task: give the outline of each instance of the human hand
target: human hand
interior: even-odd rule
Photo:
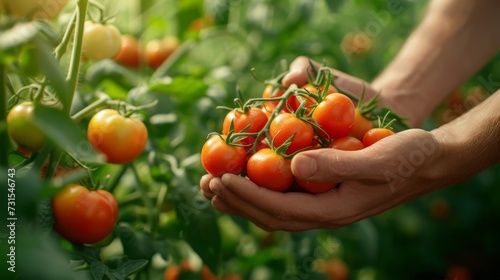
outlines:
[[[211,199],[212,205],[219,210],[227,213],[244,217],[266,230],[276,230],[299,231],[318,228],[337,228],[374,215],[432,191],[444,185],[437,178],[446,166],[440,152],[439,143],[432,133],[417,129],[411,129],[383,139],[371,146],[359,151],[343,151],[332,149],[311,150],[299,153],[292,160],[292,171],[296,177],[313,181],[334,182],[341,182],[338,187],[328,192],[316,195],[307,193],[295,192],[282,193],[269,190],[258,186],[246,178],[231,174],[225,174],[220,179],[206,174],[200,181],[202,192],[207,199]]]

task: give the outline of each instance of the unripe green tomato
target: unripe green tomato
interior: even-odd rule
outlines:
[[[99,23],[95,23],[91,21],[86,21],[83,36],[82,49],[82,53],[88,58],[95,60],[100,60],[114,57],[118,53],[121,48],[121,34],[119,30],[113,25],[108,24],[104,25]]]
[[[42,148],[45,143],[45,136],[33,122],[34,104],[30,102],[25,102],[15,105],[10,111],[7,116],[7,121],[8,133],[14,141],[22,150],[32,152],[38,152]]]
[[[69,0],[0,0],[0,6],[4,6],[5,10],[11,15],[17,17],[22,18],[26,17],[30,19],[50,19],[55,18],[66,5]]]

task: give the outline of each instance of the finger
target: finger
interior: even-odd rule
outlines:
[[[211,199],[212,199],[215,194],[210,190],[209,185],[210,181],[214,178],[213,176],[209,174],[205,174],[205,175],[201,177],[200,181],[200,185],[201,191],[204,197],[210,200]]]
[[[356,151],[344,151],[326,148],[322,149],[302,152],[293,157],[291,164],[292,173],[297,177],[306,180],[325,182],[340,182],[353,179],[360,180],[374,179],[380,176],[373,167],[378,165],[380,156],[373,155],[373,151],[362,150]]]
[[[225,174],[216,189],[212,189],[217,195],[221,197],[228,206],[254,221],[260,222],[265,227],[273,229],[302,230],[318,227],[327,227],[326,220],[331,218],[324,214],[330,212],[328,208],[332,206],[331,196],[334,195],[333,192],[325,196],[320,196],[304,193],[282,193],[259,187],[249,180],[235,175]]]
[[[316,62],[311,60],[305,56],[299,56],[290,64],[289,71],[282,79],[282,84],[286,87],[290,87],[293,83],[300,87],[307,83],[308,76],[307,71],[309,71],[309,75],[313,75],[312,69],[310,69],[312,63],[317,70],[320,66],[320,64]]]

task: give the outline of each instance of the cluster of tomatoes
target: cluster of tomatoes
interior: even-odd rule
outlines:
[[[101,241],[111,234],[118,217],[118,204],[113,195],[108,191],[91,189],[76,183],[65,188],[53,197],[52,206],[54,217],[54,229],[66,239],[76,243],[91,244]],[[87,129],[88,139],[92,146],[104,155],[108,163],[119,164],[125,164],[131,162],[144,150],[148,137],[147,128],[141,120],[122,116],[118,111],[110,109],[104,109],[95,114],[91,119]],[[8,132],[11,138],[22,152],[26,154],[39,152],[47,142],[44,133],[35,125],[34,118],[35,105],[31,102],[23,102],[14,106],[9,112],[7,119]],[[69,171],[61,167],[55,170],[54,177],[62,176]],[[42,171],[42,176],[47,172],[46,167]]]
[[[120,31],[113,25],[108,23],[101,23],[90,21],[86,21],[83,36],[82,54],[87,58],[94,60],[99,60],[107,58],[111,58],[118,63],[129,68],[138,68],[142,65],[146,64],[150,67],[154,69],[158,68],[180,45],[179,39],[174,36],[169,36],[159,39],[149,40],[143,49],[138,39],[131,35],[122,35]]]
[[[374,127],[374,120],[378,117],[373,113],[377,105],[377,96],[364,104],[349,93],[337,87],[328,68],[316,72],[317,82],[311,81],[299,88],[294,85],[289,88],[281,87],[279,79],[265,87],[261,98],[250,99],[244,104],[237,99],[238,108],[233,108],[224,118],[222,133],[215,133],[208,138],[201,151],[201,161],[206,171],[215,177],[219,177],[226,173],[245,175],[253,182],[262,187],[281,192],[298,189],[312,193],[322,193],[332,189],[340,182],[320,182],[304,180],[294,177],[291,170],[291,159],[300,152],[317,149],[336,149],[348,151],[354,151],[363,149],[386,137],[396,133],[390,128],[391,122],[382,126],[385,121],[379,122],[379,127]]]

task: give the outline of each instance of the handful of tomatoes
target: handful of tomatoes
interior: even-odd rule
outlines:
[[[201,162],[206,171],[215,177],[219,177],[226,173],[239,174],[246,177],[259,186],[281,192],[298,189],[312,193],[322,193],[333,189],[340,182],[315,182],[295,178],[291,170],[291,159],[300,152],[317,149],[337,149],[347,151],[355,151],[363,149],[386,137],[395,133],[391,126],[394,122],[402,120],[387,109],[378,109],[377,96],[365,103],[337,86],[330,71],[326,68],[322,68],[315,72],[316,78],[299,88],[295,84],[286,89],[281,84],[281,76],[269,82],[263,92],[262,98],[249,99],[245,104],[239,99],[234,100],[238,107],[230,110],[224,119],[222,133],[212,133],[201,150]],[[393,120],[385,124],[385,119],[389,116],[394,116]],[[378,127],[374,127],[374,122],[378,119]]]

